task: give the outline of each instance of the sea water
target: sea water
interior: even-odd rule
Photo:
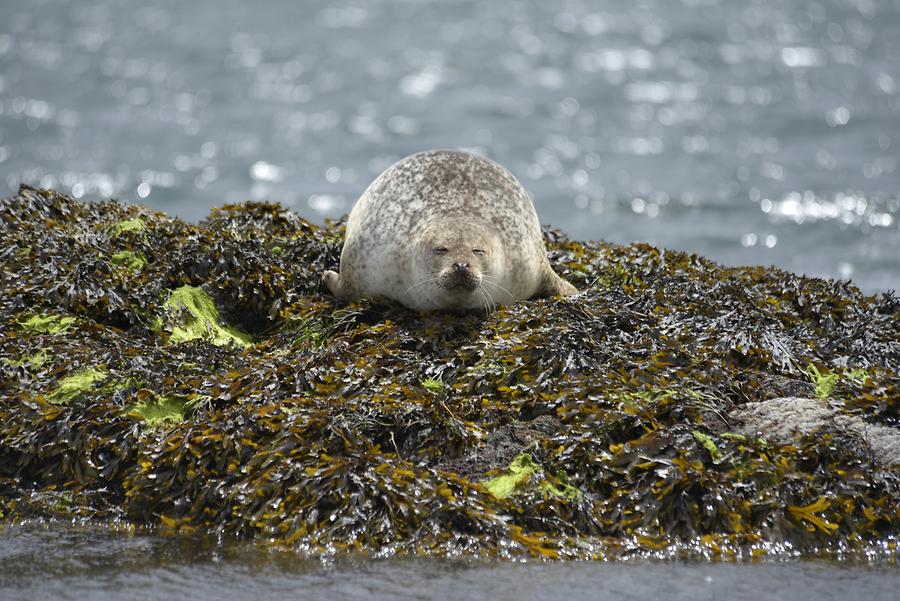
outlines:
[[[765,560],[749,563],[718,563],[690,561],[540,562],[515,563],[416,559],[361,560],[349,558],[326,561],[303,559],[293,554],[248,543],[218,544],[203,539],[126,534],[58,525],[51,527],[16,527],[0,532],[0,598],[5,601],[66,600],[116,601],[190,599],[196,601],[220,601],[262,599],[269,601],[310,599],[376,601],[432,599],[518,601],[553,599],[575,601],[664,599],[668,601],[755,601],[804,600],[827,601],[894,601],[900,586],[900,570],[895,562],[868,564],[842,562]]]
[[[869,293],[900,288],[900,0],[566,0],[558,1],[240,0],[100,0],[3,0],[0,21],[0,194],[9,195],[22,183],[56,188],[83,199],[118,197],[197,221],[213,206],[250,199],[275,199],[313,221],[343,215],[376,174],[400,157],[427,148],[463,148],[491,157],[511,169],[534,197],[541,219],[577,238],[644,242],[702,254],[729,265],[770,264],[813,276],[850,279]]]

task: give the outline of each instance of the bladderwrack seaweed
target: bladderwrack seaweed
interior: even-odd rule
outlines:
[[[118,202],[82,203],[55,192],[24,187],[13,198],[0,201],[0,480],[2,521],[38,516],[114,517],[135,525],[258,538],[316,554],[347,552],[449,556],[577,558],[694,554],[749,558],[786,549],[810,554],[896,548],[900,528],[900,484],[894,460],[900,416],[900,304],[893,295],[865,296],[849,283],[800,277],[772,268],[724,268],[699,256],[638,245],[583,243],[546,228],[545,244],[554,270],[581,290],[578,296],[522,302],[484,314],[427,314],[368,300],[338,310],[321,286],[321,273],[338,265],[343,237],[341,222],[312,225],[272,202],[227,205],[196,225]]]

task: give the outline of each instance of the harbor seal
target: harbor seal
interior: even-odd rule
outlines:
[[[326,271],[322,278],[331,292],[340,302],[349,302],[365,296],[387,297],[416,310],[489,310],[495,306],[539,296],[576,295],[578,289],[555,274],[549,265],[537,216],[531,198],[512,174],[493,161],[461,151],[434,150],[411,155],[390,166],[365,191],[351,210],[346,227],[346,238],[340,260],[340,273]]]

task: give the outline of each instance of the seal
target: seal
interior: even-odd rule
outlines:
[[[367,188],[351,210],[346,227],[346,237],[340,260],[340,273],[326,271],[322,278],[331,292],[340,302],[349,302],[365,296],[386,297],[418,310],[490,310],[495,306],[541,296],[577,294],[577,289],[554,273],[548,261],[537,216],[532,201],[518,180],[502,166],[487,159],[461,151],[435,150],[410,155],[388,168]]]

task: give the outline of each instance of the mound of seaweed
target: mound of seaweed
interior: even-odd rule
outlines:
[[[318,280],[322,270],[337,267],[342,236],[340,223],[316,227],[272,203],[228,204],[197,225],[116,201],[86,205],[54,191],[24,188],[0,205],[0,520],[10,523],[37,517],[78,518],[270,540],[313,554],[358,550],[378,555],[403,554],[581,558],[680,553],[749,557],[764,553],[896,552],[900,513],[900,301],[891,294],[865,296],[849,283],[800,277],[772,268],[724,268],[700,257],[638,245],[575,242],[550,229],[544,233],[553,268],[583,291],[578,296],[522,302],[487,314],[425,314],[374,301],[336,308]]]

